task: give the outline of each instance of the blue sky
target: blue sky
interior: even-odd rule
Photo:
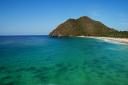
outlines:
[[[78,18],[81,16],[87,16],[91,17],[91,18],[102,22],[106,25],[110,27],[115,28],[119,30],[128,30],[128,0],[0,0],[0,35],[45,35],[47,34],[54,29],[61,23],[68,19],[69,18]]]

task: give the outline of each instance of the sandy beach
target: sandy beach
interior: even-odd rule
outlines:
[[[91,38],[103,40],[107,42],[116,43],[124,44],[128,44],[128,38],[120,38],[108,37],[102,37],[90,36],[77,36],[80,37],[87,38]]]

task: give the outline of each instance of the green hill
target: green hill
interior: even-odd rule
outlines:
[[[114,37],[126,37],[126,34],[128,38],[128,32],[119,32],[119,31],[108,27],[99,21],[96,21],[86,16],[82,16],[84,17],[80,17],[79,19],[69,19],[63,23],[61,24],[48,35],[52,37],[63,36],[99,36]]]

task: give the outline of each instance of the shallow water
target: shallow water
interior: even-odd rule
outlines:
[[[0,39],[0,85],[128,85],[128,45],[116,44],[105,42],[100,40],[85,38],[77,38],[73,37],[67,38],[50,38],[47,36],[1,36]]]

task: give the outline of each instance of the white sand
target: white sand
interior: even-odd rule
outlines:
[[[107,42],[115,43],[124,44],[128,44],[128,38],[120,38],[108,37],[102,37],[90,36],[76,36],[79,37],[91,38],[103,40]]]

